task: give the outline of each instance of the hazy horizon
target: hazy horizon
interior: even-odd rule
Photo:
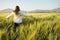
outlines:
[[[46,10],[50,10],[56,8],[60,8],[60,0],[0,0],[0,10],[2,10],[8,8],[14,9],[16,5],[19,5],[20,6],[22,10],[24,10],[28,11],[37,9]]]

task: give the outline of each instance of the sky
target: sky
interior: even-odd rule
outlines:
[[[14,9],[16,5],[19,5],[22,11],[23,10],[29,11],[37,9],[46,10],[50,10],[56,8],[60,8],[60,0],[0,0],[0,10],[2,10],[8,8]]]

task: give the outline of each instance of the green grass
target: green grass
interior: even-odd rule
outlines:
[[[13,25],[14,27],[13,22],[13,17],[12,17],[8,19],[4,18],[9,14],[5,13],[7,14],[2,13],[4,14],[0,14],[0,40],[15,40],[13,39],[20,40],[60,40],[60,14],[58,13],[39,13],[41,14],[37,13],[31,13],[27,15],[32,15],[34,17],[32,18],[23,17],[23,21],[21,25],[20,24],[20,28],[19,28],[18,27],[16,31],[18,31],[18,29],[19,29],[19,32],[18,32],[14,33],[13,30]],[[18,34],[19,33],[19,35],[16,39],[15,37],[17,33]]]

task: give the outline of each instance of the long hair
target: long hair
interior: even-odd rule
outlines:
[[[20,10],[19,6],[16,6],[15,10],[12,12],[15,12],[15,15],[19,15],[19,13],[18,13]]]

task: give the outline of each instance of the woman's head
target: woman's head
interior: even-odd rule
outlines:
[[[20,10],[19,6],[16,6],[14,11],[16,15],[20,14],[18,13]]]

